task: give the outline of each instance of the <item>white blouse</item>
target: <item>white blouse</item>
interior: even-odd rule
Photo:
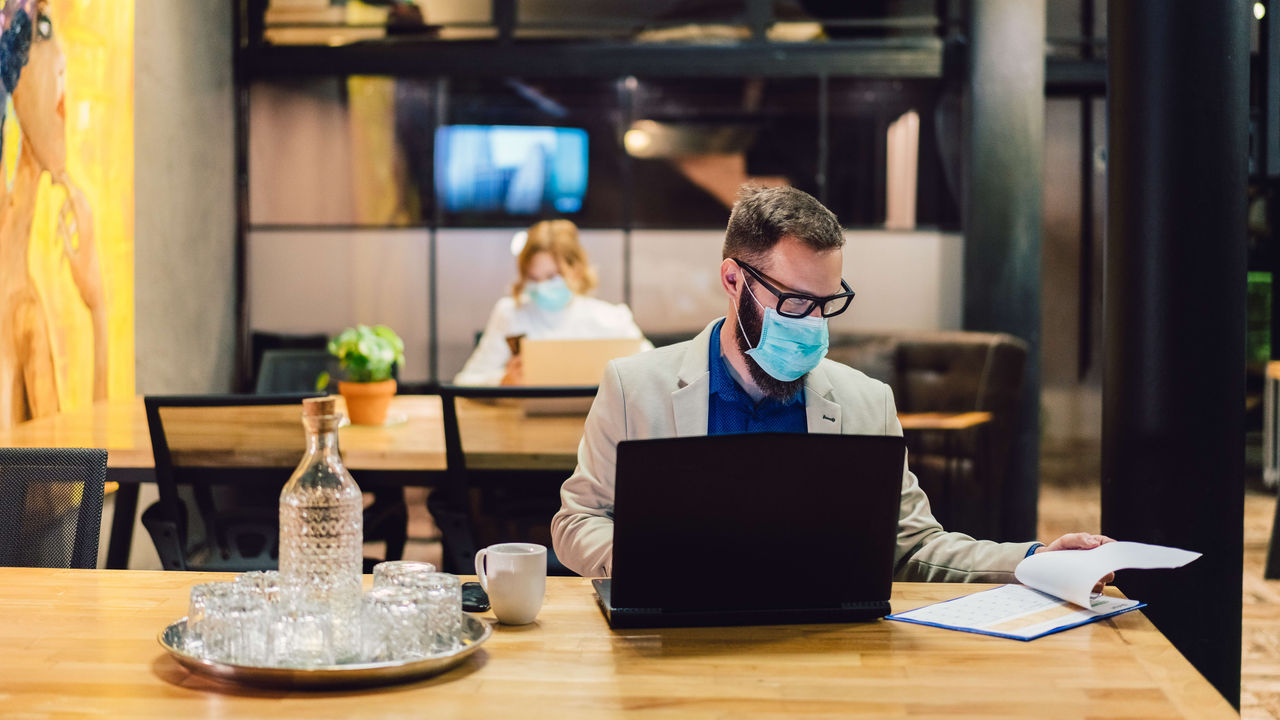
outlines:
[[[614,304],[594,298],[575,295],[568,305],[559,311],[549,312],[530,302],[519,304],[510,296],[501,298],[495,305],[479,343],[463,368],[454,379],[454,385],[477,386],[491,386],[500,384],[511,356],[506,337],[522,334],[532,339],[616,339],[643,338],[643,334],[635,323],[630,310],[625,304]]]

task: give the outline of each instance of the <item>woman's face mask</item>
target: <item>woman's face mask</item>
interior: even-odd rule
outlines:
[[[546,311],[553,312],[564,309],[572,300],[573,294],[565,282],[562,276],[558,275],[541,282],[526,283],[525,291],[532,302],[538,307]]]

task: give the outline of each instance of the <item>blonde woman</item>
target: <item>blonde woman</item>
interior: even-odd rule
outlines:
[[[476,349],[454,381],[458,385],[517,385],[522,383],[521,359],[512,355],[507,338],[517,336],[540,339],[644,338],[628,307],[607,302],[588,296],[598,283],[596,273],[579,241],[577,227],[567,219],[541,221],[528,229],[526,243],[517,256],[517,278],[510,296],[498,299]]]

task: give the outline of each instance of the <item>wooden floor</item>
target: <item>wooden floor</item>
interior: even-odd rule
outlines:
[[[1244,526],[1242,672],[1241,715],[1244,720],[1280,720],[1280,580],[1264,581],[1263,572],[1276,504],[1276,494],[1261,487],[1260,483],[1253,479],[1246,483]],[[1042,455],[1042,480],[1039,504],[1039,538],[1044,540],[1080,529],[1097,530],[1100,520],[1099,479],[1100,451],[1097,445],[1046,447]]]

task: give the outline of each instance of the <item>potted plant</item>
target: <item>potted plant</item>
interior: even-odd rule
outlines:
[[[385,423],[389,404],[396,391],[396,381],[392,377],[393,367],[404,364],[403,341],[394,331],[383,325],[370,326],[358,325],[342,332],[328,342],[328,351],[336,357],[347,380],[338,381],[339,393],[345,398],[348,415],[353,424],[380,425]],[[321,378],[327,383],[328,378]]]

